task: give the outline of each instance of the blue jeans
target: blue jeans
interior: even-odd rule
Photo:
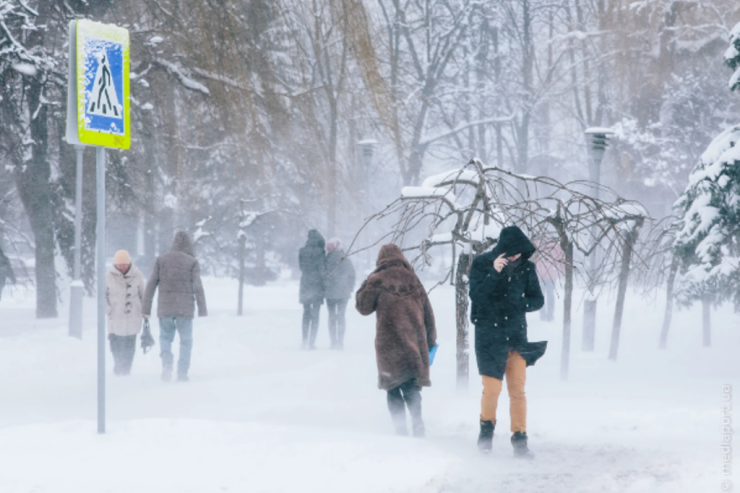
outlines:
[[[160,355],[162,360],[163,368],[172,368],[174,359],[172,351],[172,345],[175,336],[175,332],[179,332],[180,342],[180,347],[177,371],[179,375],[187,375],[189,369],[193,340],[193,319],[180,317],[167,317],[163,318],[159,318],[160,332],[160,345],[161,351]]]

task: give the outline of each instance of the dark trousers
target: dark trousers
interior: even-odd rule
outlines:
[[[348,299],[327,299],[328,316],[329,326],[329,332],[332,348],[343,348],[343,343],[346,324],[345,312],[348,303]]]
[[[396,429],[396,433],[406,435],[406,416],[405,407],[407,407],[411,416],[413,432],[415,436],[424,436],[424,426],[422,418],[421,400],[421,388],[415,384],[415,380],[410,380],[398,386],[387,391],[387,399],[388,407]]]
[[[110,346],[114,361],[114,374],[119,375],[129,375],[131,370],[136,348],[136,335],[126,336],[118,336],[113,334],[109,334]]]
[[[303,303],[304,308],[303,315],[302,326],[303,344],[310,348],[314,347],[318,331],[321,302]]]

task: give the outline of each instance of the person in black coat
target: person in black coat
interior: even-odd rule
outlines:
[[[495,427],[497,402],[505,376],[510,400],[512,443],[516,456],[531,456],[527,446],[526,423],[526,399],[524,388],[526,377],[526,367],[534,364],[536,360],[544,354],[546,342],[529,343],[527,336],[526,313],[538,310],[543,307],[544,301],[534,263],[529,260],[536,248],[517,226],[508,226],[501,231],[497,244],[492,250],[477,257],[471,266],[470,275],[471,320],[475,326],[475,348],[478,367],[482,377],[484,390],[481,402],[480,431],[478,446],[482,452],[489,452]]]
[[[342,248],[342,241],[338,238],[332,238],[326,245],[327,254],[326,258],[327,268],[327,278],[325,288],[325,295],[329,316],[329,333],[331,341],[331,349],[342,350],[346,325],[345,314],[348,301],[354,289],[355,281],[355,271],[352,263],[349,258],[345,257],[345,253]]]
[[[313,229],[308,232],[308,238],[305,245],[299,252],[299,265],[301,272],[299,300],[304,306],[302,325],[303,349],[315,349],[315,342],[318,331],[320,307],[323,303],[326,277],[327,275],[325,250],[325,240],[317,230]]]

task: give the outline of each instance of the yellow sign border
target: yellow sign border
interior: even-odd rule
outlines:
[[[127,29],[117,26],[82,19],[77,21],[76,30],[76,55],[77,59],[76,68],[77,100],[77,124],[79,141],[84,144],[106,147],[124,149],[130,148],[131,138],[130,111],[130,89],[129,82],[130,48],[129,33]],[[85,129],[85,83],[84,64],[85,60],[84,45],[84,35],[90,35],[122,44],[122,54],[123,76],[122,84],[123,90],[124,135],[116,135],[104,132]]]

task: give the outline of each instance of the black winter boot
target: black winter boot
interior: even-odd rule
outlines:
[[[496,422],[487,421],[480,419],[480,431],[477,444],[479,451],[485,454],[490,453],[492,446],[492,441]]]
[[[514,450],[514,457],[533,459],[534,457],[533,453],[529,450],[527,445],[528,439],[526,432],[517,431],[512,435],[511,440],[512,445]]]

